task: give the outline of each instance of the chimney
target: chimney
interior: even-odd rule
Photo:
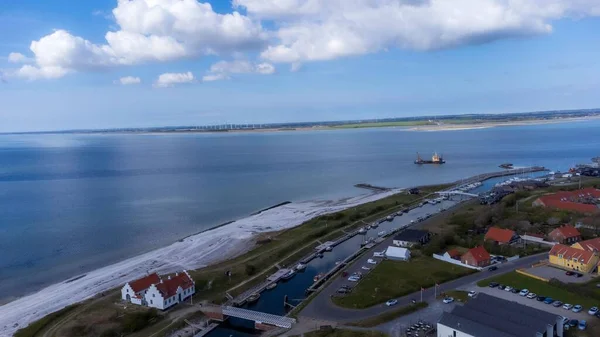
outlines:
[[[176,278],[178,276],[178,272],[176,272],[175,274]]]
[[[163,282],[162,277],[160,280],[161,285]]]
[[[171,278],[170,274],[168,277],[168,280],[172,279]]]

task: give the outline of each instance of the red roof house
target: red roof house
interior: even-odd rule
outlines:
[[[572,245],[572,247],[581,249],[592,252],[600,252],[600,238],[596,238],[592,239],[578,242]]]
[[[460,260],[461,256],[461,253],[456,249],[450,249],[452,250],[448,250],[445,254],[448,258],[451,258],[456,260]]]
[[[179,287],[183,290],[189,289],[194,286],[194,283],[187,273],[183,273],[177,274],[173,277],[170,277],[166,280],[161,283],[156,284],[156,288],[160,291],[164,298],[168,298],[176,295]]]
[[[565,225],[555,229],[549,233],[549,237],[551,241],[563,244],[572,244],[581,240],[581,235],[579,231],[574,227],[569,225]]]
[[[159,283],[160,282],[160,278],[158,274],[154,273],[147,276],[134,281],[129,283],[129,284],[131,288],[136,294],[141,292],[147,289],[153,284]]]
[[[469,251],[461,256],[461,263],[469,265],[475,267],[484,267],[490,265],[490,255],[483,246],[479,246],[469,250]]]
[[[600,202],[600,190],[593,188],[584,189],[573,191],[565,191],[547,195],[540,197],[533,202],[533,206],[538,206],[573,211],[586,214],[600,212],[600,208],[596,205]]]
[[[512,242],[517,241],[520,237],[513,231],[508,229],[504,229],[496,227],[491,227],[487,232],[484,238],[485,241],[493,241],[498,244],[508,244]]]
[[[555,244],[549,252],[550,259],[550,263],[557,266],[583,272],[590,272],[595,268],[598,261],[598,256],[595,252],[576,248],[560,244]]]

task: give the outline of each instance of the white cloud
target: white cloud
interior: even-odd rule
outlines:
[[[185,73],[165,73],[160,75],[154,85],[156,87],[171,87],[177,84],[193,83],[195,80],[194,76],[190,71]]]
[[[30,61],[26,56],[20,53],[15,52],[11,52],[8,56],[8,61],[12,63],[25,63]]]
[[[569,16],[600,15],[600,3],[595,0],[391,0],[234,0],[234,5],[245,8],[250,16],[275,21],[280,28],[276,31],[277,40],[261,53],[263,58],[272,62],[294,63],[317,60],[329,60],[345,56],[360,55],[396,48],[419,50],[431,50],[483,43],[505,38],[528,36],[551,33],[551,21]]]
[[[131,65],[146,62],[162,62],[185,58],[197,57],[208,54],[231,54],[236,52],[261,49],[265,44],[267,36],[260,23],[236,12],[225,14],[216,13],[209,3],[203,3],[196,0],[118,0],[117,7],[111,12],[119,29],[105,33],[106,44],[97,44],[60,29],[31,43],[30,47],[35,59],[35,69],[23,68],[14,73],[30,79],[59,77],[71,72],[91,70],[120,65]],[[61,72],[51,71],[60,68]]]
[[[139,77],[127,76],[126,77],[122,77],[117,81],[114,82],[119,83],[122,85],[130,85],[139,84],[141,83],[141,79]]]
[[[249,74],[253,73],[266,75],[275,73],[275,68],[272,64],[268,63],[252,64],[251,62],[243,60],[236,60],[231,62],[225,61],[221,61],[212,65],[207,75],[204,76],[202,80],[206,82],[211,81],[230,79],[230,74]]]
[[[147,62],[165,62],[214,54],[228,57],[257,51],[265,61],[276,63],[290,63],[292,71],[298,70],[300,63],[373,53],[397,48],[423,51],[477,44],[508,38],[551,34],[553,20],[572,17],[600,16],[600,2],[596,0],[325,0],[232,0],[232,12],[224,14],[215,12],[207,0],[118,0],[112,12],[115,28],[105,34],[104,41],[94,42],[59,29],[31,43],[32,58],[15,52],[8,57],[17,62],[31,60],[31,64],[12,71],[16,76],[30,79],[57,78],[73,72],[104,69],[108,67],[132,65]],[[232,69],[219,73],[209,73],[206,77],[214,80],[227,78],[236,71]],[[274,69],[267,66],[258,71],[255,64],[245,72],[271,73]],[[234,10],[241,9],[244,15]]]

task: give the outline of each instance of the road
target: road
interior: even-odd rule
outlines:
[[[394,310],[399,306],[405,306],[409,305],[413,299],[419,301],[421,298],[421,292],[416,292],[397,299],[399,303],[394,307],[388,307],[384,304],[377,305],[364,309],[349,309],[336,306],[330,299],[342,285],[350,283],[345,279],[338,277],[317,295],[304,309],[300,314],[300,316],[315,318],[343,323],[364,319],[370,317],[379,315],[388,311]],[[475,285],[479,281],[494,276],[510,272],[523,267],[529,266],[547,257],[547,253],[543,253],[526,257],[513,261],[501,264],[498,270],[492,272],[484,271],[469,275],[440,285],[437,290],[437,294],[447,291]],[[427,302],[431,305],[436,302],[434,288],[429,288],[424,290],[422,294],[423,300]],[[372,254],[366,254],[352,265],[351,270],[357,270],[361,268]]]

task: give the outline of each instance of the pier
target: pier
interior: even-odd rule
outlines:
[[[364,183],[360,183],[353,186],[356,186],[354,187],[366,189],[379,192],[383,192],[391,190],[391,188],[382,187]]]
[[[508,176],[520,174],[548,171],[548,169],[542,166],[533,166],[531,167],[512,169],[500,171],[489,173],[481,174],[462,180],[454,182],[455,185],[465,185],[477,182],[481,182],[490,179],[504,176]]]

